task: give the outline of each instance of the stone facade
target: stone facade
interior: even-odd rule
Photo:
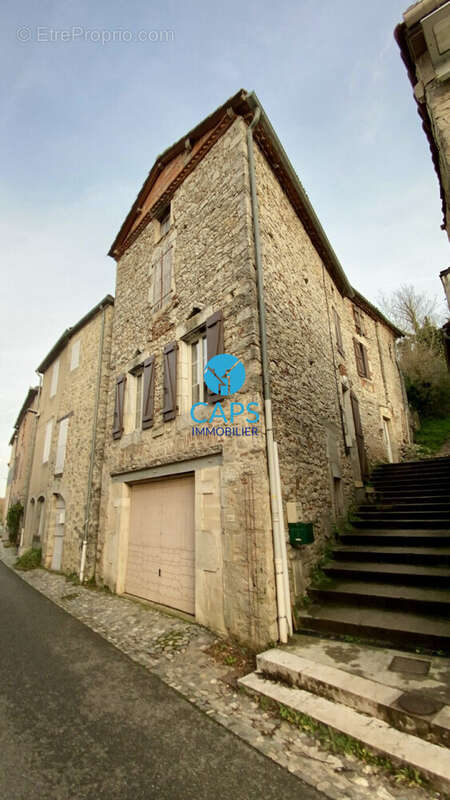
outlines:
[[[133,483],[185,472],[195,473],[195,616],[199,622],[258,646],[277,638],[272,531],[264,424],[260,340],[245,115],[227,110],[230,123],[189,173],[187,167],[198,151],[187,134],[185,156],[175,155],[187,174],[168,191],[168,178],[178,174],[173,164],[159,165],[162,197],[151,187],[153,207],[144,196],[145,184],[111,251],[118,260],[112,356],[97,573],[113,591],[126,592],[126,571]],[[350,396],[357,395],[364,438],[363,450],[369,466],[397,455],[398,447],[408,436],[406,409],[395,354],[396,329],[357,292],[352,299],[326,267],[313,233],[305,228],[273,166],[255,144],[256,171],[266,295],[268,338],[275,432],[278,443],[286,529],[288,520],[314,521],[316,543],[304,552],[290,549],[292,600],[304,591],[311,566],[323,548],[334,523],[344,516],[362,482]],[[223,314],[224,350],[244,361],[248,379],[232,401],[257,403],[261,414],[256,437],[193,437],[189,410],[194,398],[191,377],[192,331],[198,332],[215,311]],[[136,370],[154,356],[155,391],[152,428],[144,429],[136,422]],[[176,417],[164,422],[163,349],[174,341],[178,344]],[[169,248],[172,261],[170,290],[161,308],[155,309],[154,282],[159,280],[158,263]],[[115,439],[111,433],[117,404],[117,380],[126,376],[122,431]],[[365,347],[368,375],[362,378],[357,369],[354,339]],[[342,340],[339,352],[335,342],[334,312],[339,314]],[[361,313],[364,324],[361,334],[355,330],[354,306]],[[170,225],[162,224],[162,203],[170,203]],[[222,406],[229,419],[230,402],[224,399]],[[201,142],[208,135],[200,125]]]
[[[80,545],[86,520],[88,483],[92,446],[95,454],[93,465],[91,498],[89,511],[87,577],[93,575],[99,519],[100,483],[102,467],[113,311],[113,299],[109,295],[76,325],[64,334],[39,368],[42,375],[42,387],[39,400],[39,412],[23,540],[21,551],[33,545],[42,545],[44,565],[69,573],[78,572],[80,565]],[[100,369],[98,410],[96,408],[97,384]],[[97,414],[96,436],[93,441],[94,419]]]
[[[404,22],[398,26],[395,32],[414,92],[423,127],[428,139],[434,164],[440,184],[444,220],[442,226],[450,237],[450,38],[448,33],[450,16],[450,7],[442,0],[421,0],[407,9],[403,15]]]
[[[39,393],[37,388],[30,388],[15,424],[13,436],[10,441],[11,450],[5,500],[5,517],[10,506],[20,502],[25,509],[29,482],[36,426],[36,417]]]

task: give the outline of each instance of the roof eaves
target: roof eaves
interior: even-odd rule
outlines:
[[[14,431],[9,442],[10,447],[12,445],[15,437],[24,417],[26,412],[32,403],[34,399],[38,392],[38,387],[30,387],[27,394],[24,402],[19,412],[18,416],[14,425]]]
[[[397,338],[401,338],[406,336],[405,332],[400,329],[393,323],[374,305],[363,296],[360,292],[353,288],[354,293],[353,302],[358,305],[370,315],[376,318],[385,325],[390,328],[396,337]]]
[[[101,310],[106,306],[110,305],[114,305],[114,298],[108,294],[73,326],[66,329],[38,367],[36,372],[41,373],[45,372],[74,335],[81,329]]]

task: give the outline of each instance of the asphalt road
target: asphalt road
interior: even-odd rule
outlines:
[[[281,800],[323,800],[323,796],[263,756],[198,710],[161,681],[40,594],[0,563],[0,799],[5,800],[128,800],[191,800]]]

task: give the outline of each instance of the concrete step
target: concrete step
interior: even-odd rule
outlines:
[[[258,673],[252,673],[239,680],[240,686],[249,692],[261,695],[298,713],[305,714],[337,731],[352,737],[379,753],[386,755],[395,762],[409,765],[425,775],[439,791],[450,791],[450,763],[446,749],[438,745],[423,740],[413,735],[396,730],[386,722],[361,713],[340,703],[330,701],[302,689],[287,686],[262,678]]]
[[[446,618],[403,611],[373,608],[360,603],[356,604],[343,602],[330,606],[326,604],[319,606],[314,605],[307,609],[298,610],[298,619],[302,633],[314,631],[326,634],[353,636],[372,642],[387,643],[395,647],[424,648],[438,652],[450,653],[450,621]]]
[[[352,546],[357,545],[405,546],[415,548],[419,546],[428,548],[441,547],[450,547],[450,530],[420,529],[394,529],[390,528],[382,529],[372,529],[368,527],[366,528],[357,529],[339,535],[339,541],[343,544]]]
[[[386,562],[446,566],[450,566],[450,547],[417,547],[407,539],[402,546],[383,546],[366,544],[342,545],[335,546],[332,551],[334,560],[355,561]]]
[[[337,560],[328,562],[323,568],[324,573],[329,576],[350,579],[400,583],[407,585],[426,585],[445,588],[450,587],[450,568],[442,567],[388,563],[356,562],[346,562]]]
[[[447,488],[439,493],[436,489],[428,489],[424,487],[420,490],[420,495],[416,490],[398,491],[386,490],[382,492],[375,492],[375,502],[378,502],[380,497],[382,503],[383,499],[387,502],[394,502],[397,500],[401,502],[415,501],[420,502],[424,501],[427,502],[448,502],[449,493]]]
[[[436,520],[447,520],[450,526],[450,514],[447,507],[443,510],[437,509],[427,509],[423,510],[417,509],[411,509],[407,506],[395,509],[387,507],[381,508],[369,505],[358,507],[357,516],[360,520],[364,519],[379,518],[396,520],[399,519],[426,520],[429,518]]]
[[[417,467],[439,465],[450,465],[450,456],[438,456],[434,458],[403,462],[386,463],[377,465],[374,471],[384,470],[389,471],[398,468],[404,469]]]
[[[308,590],[308,595],[312,601],[322,604],[334,605],[338,603],[344,603],[363,604],[368,607],[393,610],[412,611],[422,614],[436,615],[450,618],[450,591],[446,589],[440,589],[375,582],[368,580],[356,580],[334,579],[331,583],[322,585],[316,588],[312,587]]]
[[[305,657],[279,648],[275,648],[257,655],[257,668],[263,677],[279,681],[340,703],[357,711],[385,721],[397,729],[420,737],[435,744],[446,746],[450,743],[450,707],[445,705],[430,715],[424,716],[407,712],[399,706],[398,701],[404,693],[404,689],[390,686]]]

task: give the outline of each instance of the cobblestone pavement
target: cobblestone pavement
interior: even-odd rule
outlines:
[[[235,688],[235,668],[218,662],[206,651],[218,641],[216,636],[200,626],[154,608],[145,603],[73,584],[62,575],[38,569],[27,572],[16,572],[29,584],[109,641],[135,661],[144,666],[210,716],[273,760],[295,774],[333,800],[415,800],[438,798],[439,794],[420,788],[397,783],[374,767],[366,765],[351,755],[333,755],[321,746],[313,737],[266,711],[250,697]],[[0,558],[11,568],[16,561],[15,551],[0,544]]]

